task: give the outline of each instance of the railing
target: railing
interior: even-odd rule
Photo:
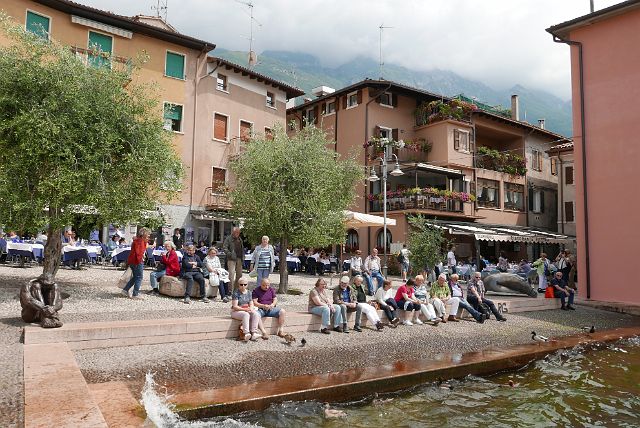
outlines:
[[[205,191],[207,199],[206,204],[206,208],[212,210],[227,210],[231,209],[231,204],[227,193],[218,193],[209,186]]]
[[[398,157],[399,162],[427,162],[428,152],[421,151],[417,151],[405,148],[400,149],[398,148],[393,148],[391,152]],[[371,146],[367,148],[367,157],[370,159],[375,159],[382,156],[382,152],[377,150],[375,146]]]
[[[442,197],[435,197],[417,195],[406,197],[397,197],[387,198],[387,211],[399,211],[411,209],[427,210],[436,211],[455,212],[459,213],[464,211],[464,202],[458,200],[446,199]],[[374,200],[369,202],[370,212],[383,212],[383,200]]]
[[[95,50],[76,47],[72,47],[71,50],[82,63],[86,65],[101,66],[108,66],[113,70],[128,73],[132,73],[133,65],[130,59],[123,57],[112,55],[106,55],[95,51]]]

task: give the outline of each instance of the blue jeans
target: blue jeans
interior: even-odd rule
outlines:
[[[157,289],[158,287],[158,280],[163,276],[166,274],[166,269],[163,269],[163,270],[151,272],[150,275],[150,284],[152,289]]]
[[[565,307],[565,303],[566,303],[565,299],[567,298],[566,294],[554,288],[554,297],[556,298],[560,298],[562,307]],[[570,290],[568,298],[568,305],[572,305],[574,301],[574,297],[575,293],[571,290]]]
[[[140,287],[143,279],[144,263],[139,263],[141,264],[130,265],[132,272],[132,276],[124,288],[124,291],[128,292],[131,287],[134,287],[132,295],[136,297],[139,293]]]
[[[374,294],[377,289],[383,286],[383,283],[384,279],[380,272],[381,271],[372,271],[371,275],[370,276],[370,284],[369,289],[372,295]],[[373,287],[373,279],[377,279],[377,285],[375,289]]]
[[[218,290],[221,297],[222,298],[226,297],[229,292],[229,282],[224,282],[220,281],[218,286]]]
[[[471,306],[468,302],[461,297],[458,297],[459,301],[459,307],[461,307],[471,314],[473,318],[477,321],[480,319],[481,315],[478,311]],[[452,315],[457,316],[457,314],[453,314],[453,313],[449,315]]]
[[[263,279],[265,278],[269,278],[270,270],[269,268],[263,269],[265,268],[258,268],[257,271],[257,283],[256,287],[260,287]]]
[[[321,321],[322,328],[326,328],[330,325],[331,309],[327,306],[316,306],[309,309],[309,312],[322,317],[322,323]],[[334,312],[334,328],[342,325],[343,321],[340,306],[336,304],[333,304]]]

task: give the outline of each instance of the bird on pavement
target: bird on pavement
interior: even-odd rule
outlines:
[[[580,329],[582,329],[582,331],[590,333],[595,333],[595,326],[591,325],[593,326],[584,326]]]
[[[532,331],[532,340],[540,342],[548,342],[549,340],[547,337],[536,334],[536,332],[534,331]]]
[[[306,339],[302,338],[300,342],[300,345],[298,346],[303,347],[306,345],[307,342]]]
[[[296,341],[295,337],[292,335],[288,333],[282,336],[285,339],[286,343],[286,344],[290,346],[292,343]]]

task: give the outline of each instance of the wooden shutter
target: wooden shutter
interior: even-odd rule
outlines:
[[[532,187],[529,187],[528,191],[529,207],[529,211],[533,212],[534,208],[534,192]]]
[[[573,202],[564,202],[565,220],[567,222],[573,222],[574,220],[574,207]]]
[[[347,103],[348,95],[342,98],[342,108],[345,109],[347,108]]]
[[[249,122],[244,121],[240,121],[240,137],[241,141],[246,142],[250,140],[251,136],[252,126]]]
[[[397,107],[398,105],[398,98],[396,94],[391,94],[391,102],[393,107]]]
[[[455,150],[459,150],[460,142],[460,132],[458,129],[454,129],[454,148]]]
[[[544,191],[542,190],[540,190],[540,213],[544,213]]]
[[[212,184],[211,182],[212,192],[214,192],[221,187],[225,185],[226,181],[226,170],[221,168],[212,167]]]
[[[184,70],[185,56],[167,51],[166,56],[165,71],[165,75],[176,78],[181,79],[185,79]]]
[[[337,96],[334,100],[334,108],[336,112],[339,110],[340,110],[340,98],[338,97]]]
[[[320,106],[317,104],[316,104],[313,109],[314,115],[314,122],[313,120],[314,125],[316,125],[318,124],[319,108]]]
[[[357,104],[362,104],[362,90],[358,90],[357,93]]]
[[[570,185],[574,184],[574,168],[571,166],[569,166],[565,168],[565,183],[566,185]]]
[[[398,128],[393,128],[392,131],[392,140],[397,141],[398,141],[399,137],[399,135]]]
[[[220,140],[227,140],[227,117],[223,115],[219,114],[215,114],[214,121],[214,138]]]
[[[552,157],[551,159],[550,157],[551,174],[553,175],[557,175],[557,159]]]

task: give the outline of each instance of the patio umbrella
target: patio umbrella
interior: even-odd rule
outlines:
[[[345,225],[346,228],[351,228],[358,229],[356,228],[366,227],[383,226],[384,218],[380,216],[373,215],[350,211],[344,211]],[[396,220],[394,219],[387,218],[387,226],[396,226]]]

